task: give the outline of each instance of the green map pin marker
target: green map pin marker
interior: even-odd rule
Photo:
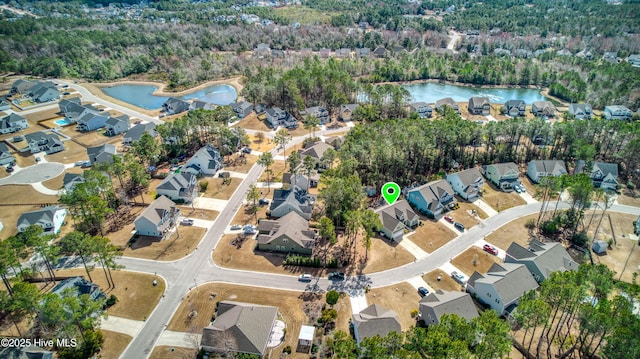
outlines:
[[[399,197],[401,192],[400,187],[399,185],[393,182],[388,182],[382,186],[381,193],[382,195],[385,199],[390,205],[394,204]]]

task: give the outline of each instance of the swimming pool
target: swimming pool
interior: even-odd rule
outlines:
[[[62,118],[62,119],[55,120],[54,123],[59,126],[64,126],[71,125],[73,122],[66,118]]]

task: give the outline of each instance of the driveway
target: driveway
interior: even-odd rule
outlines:
[[[41,163],[22,169],[15,172],[10,176],[2,179],[0,179],[0,185],[11,184],[30,184],[44,181],[55,177],[63,173],[65,166],[60,163]]]

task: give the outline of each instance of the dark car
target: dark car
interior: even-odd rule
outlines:
[[[491,254],[496,255],[498,254],[498,250],[495,247],[488,244],[486,244],[483,246],[483,250]]]
[[[419,295],[422,297],[427,296],[425,295],[429,294],[429,290],[427,288],[423,287],[419,287],[418,290]]]
[[[453,224],[455,228],[461,231],[464,231],[465,228],[463,224],[459,222],[454,222],[454,224]]]
[[[345,278],[345,274],[341,272],[333,272],[329,274],[328,277],[331,280],[344,280]]]
[[[242,149],[242,152],[248,154],[250,154],[252,150],[250,149],[252,148],[246,147]]]
[[[259,199],[258,203],[260,204],[258,205],[267,205],[269,204],[269,200],[267,199]]]
[[[448,215],[445,215],[444,218],[447,222],[453,223],[455,222],[454,218]]]

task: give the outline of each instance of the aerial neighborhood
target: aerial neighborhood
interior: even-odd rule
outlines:
[[[511,9],[501,3],[442,4],[435,2],[391,0],[359,7],[353,1],[276,1],[109,4],[16,3],[0,4],[7,45],[0,50],[0,143],[0,337],[10,339],[0,347],[0,358],[559,358],[639,358],[640,290],[637,281],[640,267],[640,124],[638,78],[637,11],[624,1],[606,1],[587,7],[581,2],[528,3]],[[75,38],[64,52],[52,31],[73,19],[78,23],[64,31]],[[29,32],[41,31],[41,42],[21,44],[14,33]],[[103,48],[101,58],[88,52],[92,40]],[[576,23],[576,15],[594,27],[588,31]],[[43,338],[21,346],[19,338]],[[616,19],[624,34],[609,26]],[[503,20],[518,15],[522,24]]]

